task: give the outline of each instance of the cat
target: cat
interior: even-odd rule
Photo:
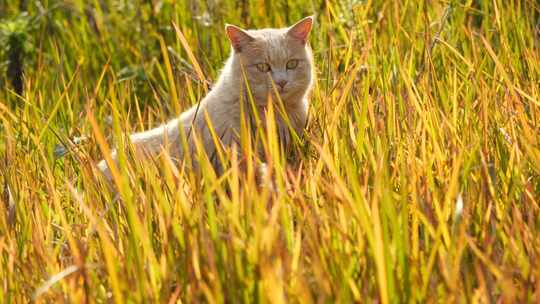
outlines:
[[[130,139],[137,154],[152,157],[158,156],[165,149],[173,160],[180,161],[184,156],[182,138],[186,138],[190,149],[189,153],[195,153],[195,135],[199,139],[208,157],[215,156],[216,146],[208,122],[210,122],[223,147],[229,147],[240,142],[240,133],[241,115],[250,111],[241,111],[241,102],[245,108],[255,108],[261,121],[264,121],[265,110],[268,102],[281,100],[288,119],[281,118],[276,115],[277,129],[282,144],[287,148],[292,144],[292,136],[286,123],[287,119],[296,133],[301,135],[306,125],[309,104],[308,100],[314,81],[314,70],[312,53],[308,40],[313,24],[313,17],[309,16],[286,28],[271,28],[255,30],[245,30],[237,26],[226,24],[225,31],[231,44],[231,53],[224,66],[214,87],[201,101],[168,123],[151,130],[130,135]],[[106,161],[102,160],[97,166],[109,180],[113,177]],[[222,163],[214,160],[212,164],[219,174],[222,169]],[[113,162],[117,162],[117,152],[111,154]],[[255,107],[247,105],[250,99]]]

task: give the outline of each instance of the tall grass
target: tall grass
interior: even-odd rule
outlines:
[[[12,24],[27,14],[37,26],[25,28],[24,86],[21,95],[16,94],[7,75],[9,50],[5,39],[0,47],[0,272],[0,303],[49,302],[230,302],[299,303],[322,302],[540,302],[540,50],[540,5],[533,0],[405,1],[155,1],[44,1],[3,1],[0,5],[4,39],[14,30]],[[223,176],[216,176],[204,160],[202,176],[171,164],[165,157],[155,162],[129,159],[125,134],[154,127],[195,104],[210,88],[230,50],[223,30],[225,22],[251,28],[287,25],[309,14],[316,14],[316,25],[311,37],[318,78],[311,100],[310,120],[294,161],[283,155],[272,132],[261,133],[275,190],[258,187],[251,166],[244,175],[238,168],[238,159],[224,154],[232,163]],[[121,161],[115,179],[118,196],[99,178],[94,165],[111,147],[121,147]],[[243,155],[254,154],[248,138],[244,136]]]

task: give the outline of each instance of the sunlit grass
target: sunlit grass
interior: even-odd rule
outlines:
[[[263,302],[267,303],[354,302],[540,302],[540,135],[540,6],[533,0],[515,1],[235,1],[75,1],[58,1],[0,2],[0,123],[0,303],[49,302]],[[155,127],[195,104],[210,88],[229,52],[223,24],[232,23],[245,27],[284,26],[313,13],[317,22],[311,37],[318,77],[311,99],[310,119],[304,137],[291,154],[280,151],[275,132],[256,132],[256,138],[247,137],[251,127],[246,121],[239,150],[248,158],[255,157],[254,146],[257,142],[266,156],[273,187],[257,187],[255,161],[247,161],[243,170],[235,152],[225,151],[216,156],[230,160],[223,176],[214,175],[206,155],[189,155],[201,161],[202,175],[174,165],[166,155],[156,160],[131,159],[126,134]],[[25,36],[24,91],[18,97],[8,77],[9,38],[13,32]],[[113,147],[120,147],[120,165],[113,173],[113,192],[96,171],[95,164]],[[280,114],[278,101],[269,111]],[[25,8],[31,20],[21,14]]]

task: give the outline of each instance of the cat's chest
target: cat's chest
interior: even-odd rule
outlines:
[[[259,117],[262,127],[268,131],[275,132],[281,142],[286,146],[287,146],[291,143],[292,133],[295,133],[300,136],[307,122],[307,104],[293,108],[270,109],[267,107],[263,107],[259,108]]]

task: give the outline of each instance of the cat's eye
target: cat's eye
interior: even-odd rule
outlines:
[[[287,61],[286,68],[289,69],[294,69],[298,66],[299,60],[295,59],[294,59]]]
[[[258,63],[256,66],[259,71],[262,72],[269,72],[271,69],[270,65],[266,63]]]

